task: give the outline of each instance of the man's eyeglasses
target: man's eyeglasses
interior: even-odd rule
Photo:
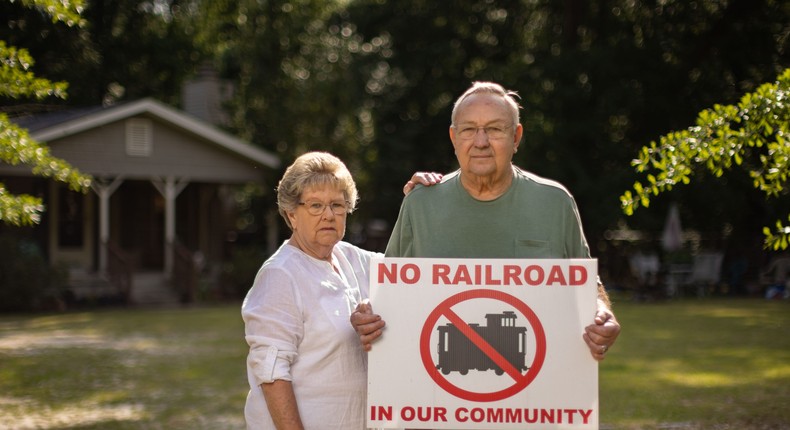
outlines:
[[[338,215],[344,215],[348,213],[348,206],[349,206],[347,202],[332,202],[328,204],[324,204],[323,202],[315,201],[311,201],[307,202],[300,202],[297,204],[304,206],[309,214],[314,216],[318,216],[324,213],[327,206],[328,206],[333,214]]]
[[[492,140],[504,139],[509,134],[511,126],[504,126],[498,125],[496,126],[491,126],[481,127],[469,126],[455,127],[458,137],[465,140],[469,140],[475,138],[479,130],[482,129],[488,138]]]

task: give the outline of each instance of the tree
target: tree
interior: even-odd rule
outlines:
[[[37,61],[37,73],[50,79],[69,82],[69,101],[53,100],[47,105],[24,105],[6,109],[24,113],[61,108],[53,105],[92,106],[149,97],[177,106],[183,81],[195,71],[196,67],[204,58],[194,47],[193,39],[197,30],[192,24],[191,15],[194,11],[194,0],[92,0],[80,2],[80,25],[52,24],[47,14],[14,1],[0,1],[0,13],[6,25],[0,27],[0,37],[10,45],[25,47]]]
[[[620,197],[624,212],[630,216],[640,206],[648,207],[652,196],[672,190],[676,185],[690,183],[695,172],[706,169],[717,177],[722,177],[726,170],[737,168],[746,170],[753,181],[753,186],[772,199],[788,195],[787,185],[790,175],[790,69],[785,69],[776,82],[763,84],[755,92],[745,94],[737,105],[716,105],[699,113],[695,126],[661,136],[657,144],[655,140],[640,150],[638,158],[632,161],[632,165],[644,176],[646,183],[638,181],[633,185],[633,192],[628,190]],[[765,246],[776,250],[789,248],[790,224],[785,225],[781,219],[776,222],[775,228],[764,227]]]
[[[0,112],[0,161],[13,165],[23,164],[30,165],[34,174],[55,179],[68,184],[72,190],[86,191],[90,185],[90,178],[84,175],[64,161],[52,156],[47,147],[31,139],[26,130],[11,122],[6,114]],[[34,63],[32,58],[26,50],[9,46],[0,39],[0,97],[16,99],[23,98],[32,98],[40,100],[51,96],[61,98],[66,98],[66,83],[60,82],[53,83],[46,79],[37,78],[30,70]],[[14,195],[9,193],[3,184],[0,184],[0,221],[15,225],[31,225],[40,222],[40,214],[44,209],[40,198],[28,195]],[[64,2],[53,0],[29,0],[22,3],[28,6],[39,8],[49,14],[54,22],[60,21],[70,25],[81,25],[82,21],[79,15],[82,1]]]
[[[634,181],[634,173],[622,167],[640,146],[664,132],[690,123],[699,111],[717,101],[732,103],[743,93],[776,76],[787,52],[783,36],[790,11],[786,3],[770,0],[628,2],[624,1],[532,1],[500,2],[465,0],[453,2],[357,0],[350,2],[343,16],[363,42],[385,41],[385,48],[374,55],[355,57],[354,78],[343,89],[361,87],[362,102],[372,113],[377,158],[368,167],[375,184],[362,195],[371,199],[378,218],[395,219],[403,178],[416,169],[449,170],[456,165],[447,133],[452,102],[474,80],[494,80],[520,93],[525,136],[513,162],[535,173],[563,182],[576,196],[591,246],[596,247],[607,229],[614,228],[623,216],[617,204],[621,190]],[[722,204],[692,206],[693,216],[686,220],[689,226],[702,225],[714,218],[716,223],[741,226],[733,218],[725,219]],[[659,231],[664,217],[646,213],[629,220],[630,227],[646,231]],[[739,196],[742,188],[731,186],[723,192]]]

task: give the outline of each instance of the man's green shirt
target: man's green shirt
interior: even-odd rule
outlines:
[[[539,177],[513,166],[513,183],[503,195],[492,201],[476,200],[462,187],[459,171],[446,175],[442,183],[428,187],[418,187],[405,197],[385,253],[387,257],[454,258],[590,258],[589,248],[583,233],[577,207],[571,194],[559,183]]]

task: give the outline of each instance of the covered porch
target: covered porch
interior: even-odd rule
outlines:
[[[275,185],[266,183],[267,173],[279,166],[279,158],[195,118],[150,98],[126,104],[89,110],[42,115],[20,120],[20,125],[28,128],[33,138],[49,145],[53,154],[94,177],[91,192],[84,194],[71,191],[56,182],[35,177],[23,168],[0,164],[0,177],[13,192],[29,192],[43,197],[47,209],[42,222],[32,234],[52,264],[69,267],[71,293],[84,296],[112,293],[127,302],[154,302],[157,289],[163,296],[188,301],[194,298],[194,273],[214,269],[227,255],[228,236],[235,232],[234,193],[235,185],[253,183],[272,189]],[[277,222],[265,227],[274,230],[270,237],[276,237]],[[267,243],[260,246],[271,249],[277,244]],[[154,289],[143,295],[143,288]]]

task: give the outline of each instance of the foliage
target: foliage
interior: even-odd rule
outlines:
[[[195,26],[201,30],[199,38],[206,48],[213,51],[223,75],[236,83],[236,96],[231,108],[234,130],[243,138],[277,153],[287,162],[305,151],[323,149],[337,154],[355,171],[365,171],[361,162],[371,148],[369,112],[359,104],[360,98],[357,89],[346,86],[345,78],[354,55],[372,48],[361,44],[352,27],[332,23],[330,17],[338,10],[340,3],[320,0],[304,0],[292,2],[262,2],[247,0],[236,2],[203,2]]]
[[[512,88],[522,56],[529,51],[527,39],[536,36],[530,25],[535,18],[526,2],[511,2],[506,6],[491,2],[472,1],[440,2],[413,1],[401,2],[362,1],[352,2],[341,17],[344,27],[355,29],[355,36],[363,46],[372,46],[367,55],[358,55],[347,86],[360,95],[371,119],[370,128],[375,137],[375,151],[371,152],[367,174],[371,180],[369,186],[363,188],[360,212],[390,221],[394,220],[401,200],[402,185],[412,172],[419,170],[451,171],[457,168],[448,133],[452,104],[473,80],[497,80]]]
[[[32,140],[26,130],[15,125],[5,113],[0,113],[0,161],[13,165],[23,164],[30,165],[34,174],[67,183],[73,190],[86,190],[90,185],[90,178],[82,174],[64,161],[51,156],[48,147]],[[46,79],[38,78],[29,70],[35,63],[26,50],[9,46],[0,39],[0,97],[16,99],[24,97],[31,97],[39,100],[50,96],[65,98],[66,84],[62,82],[53,83]],[[39,222],[43,206],[40,198],[28,195],[11,195],[0,183],[0,221],[15,225],[31,225]],[[53,20],[62,20],[72,24],[81,22],[77,13],[81,1],[69,6],[61,2],[53,1],[26,1],[27,5],[44,8],[53,15]]]
[[[382,47],[356,57],[345,90],[364,96],[359,104],[370,108],[375,146],[365,173],[371,177],[370,185],[362,188],[361,216],[371,207],[373,216],[393,220],[399,206],[401,185],[413,170],[452,170],[456,164],[447,133],[452,102],[474,80],[495,80],[520,93],[525,136],[514,162],[536,173],[563,182],[576,197],[592,244],[623,217],[616,203],[621,189],[633,180],[631,173],[621,167],[641,144],[662,131],[687,123],[699,110],[717,100],[736,100],[739,89],[748,90],[775,76],[784,49],[784,31],[790,9],[775,1],[633,2],[627,1],[549,2],[543,1],[495,2],[468,0],[453,2],[355,0],[339,16],[345,28],[353,29],[360,43]],[[685,222],[725,224],[723,204],[690,198],[693,215]],[[639,229],[659,230],[664,218],[647,216],[629,219]],[[744,190],[731,183],[726,196],[742,196]]]
[[[59,300],[60,292],[65,285],[65,272],[57,268],[50,268],[40,251],[32,242],[22,240],[6,235],[0,235],[0,290],[0,311],[27,311],[39,309],[43,306],[47,300]]]
[[[80,15],[83,9],[84,0],[22,0],[21,3],[29,8],[36,8],[42,11],[51,17],[53,23],[58,22],[63,22],[70,26],[79,25],[83,25],[84,21]]]
[[[257,246],[240,246],[235,248],[231,259],[223,268],[223,277],[222,281],[225,285],[229,294],[229,298],[233,298],[237,299],[245,297],[248,291],[252,286],[256,275],[262,263],[268,256]]]
[[[630,216],[638,206],[649,206],[651,197],[670,190],[677,185],[690,183],[695,171],[705,168],[717,177],[721,177],[725,171],[735,167],[747,169],[755,187],[767,195],[775,198],[787,195],[786,185],[790,176],[790,73],[788,68],[779,77],[776,83],[761,85],[755,92],[744,95],[737,105],[718,105],[700,112],[695,125],[685,130],[668,133],[655,142],[642,148],[637,159],[631,162],[638,172],[646,175],[646,183],[636,181],[632,191],[627,191],[620,197],[624,212]],[[766,246],[776,250],[787,248],[790,235],[790,226],[786,226],[779,220],[774,231],[765,226]]]
[[[58,1],[60,5],[80,12],[80,25],[69,25],[70,20],[54,25],[50,21],[50,16],[16,2],[0,2],[0,14],[8,25],[0,27],[0,38],[16,46],[24,46],[38,60],[37,69],[39,74],[58,80],[69,82],[70,94],[68,104],[79,106],[106,104],[152,96],[177,106],[183,82],[205,57],[194,49],[193,41],[195,30],[186,18],[191,14],[195,2],[174,0],[160,1],[136,0],[93,0],[79,3]],[[21,101],[16,105],[5,108],[23,113],[52,110],[59,102],[50,100],[49,105],[36,104]]]
[[[23,8],[19,2],[0,2],[0,12],[9,25],[0,28],[0,38],[30,49],[45,77],[71,82],[69,104],[83,105],[153,96],[175,105],[181,84],[208,58],[237,89],[230,107],[233,133],[279,155],[287,163],[299,153],[313,149],[333,151],[348,163],[360,187],[362,202],[354,219],[363,223],[372,218],[394,221],[400,203],[402,183],[416,170],[450,171],[456,164],[447,134],[452,101],[474,80],[495,80],[520,93],[525,139],[515,159],[516,164],[565,184],[575,196],[593,249],[606,230],[624,222],[617,198],[636,178],[635,172],[622,168],[642,145],[666,131],[686,127],[702,109],[715,103],[730,104],[775,76],[788,64],[787,33],[790,3],[777,0],[687,1],[635,2],[627,0],[562,1],[524,0],[509,2],[462,0],[454,2],[359,0],[216,0],[94,0],[84,6],[85,27],[52,26],[41,13]],[[755,231],[772,212],[748,179],[725,175],[726,184],[703,175],[671,196],[682,203],[684,225],[704,231],[712,226],[733,225],[735,233]],[[664,211],[643,211],[628,220],[628,227],[648,232],[661,230]],[[279,172],[273,172],[265,183],[275,183]],[[657,199],[652,206],[659,209],[668,202]],[[7,109],[32,107],[24,103]]]

